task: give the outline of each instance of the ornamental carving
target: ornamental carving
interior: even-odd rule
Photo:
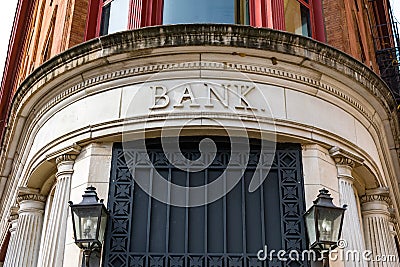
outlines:
[[[25,195],[19,196],[18,195],[17,200],[19,203],[23,201],[28,200],[44,202],[46,201],[46,197],[42,195],[34,194],[29,194]]]
[[[334,160],[337,165],[347,165],[351,167],[352,168],[356,167],[355,166],[355,161],[349,158],[342,156],[338,156],[334,157]]]

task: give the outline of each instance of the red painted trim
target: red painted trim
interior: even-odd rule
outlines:
[[[19,0],[18,3],[13,25],[12,32],[9,43],[7,57],[2,80],[0,92],[0,127],[1,137],[3,141],[6,122],[14,91],[13,92],[17,78],[19,68],[20,58],[22,54],[22,50],[25,36],[27,32],[30,15],[34,2],[30,0]]]
[[[127,29],[134,29],[135,23],[134,23],[136,16],[135,18],[134,5],[134,1],[132,0],[130,0],[129,4],[128,21]]]
[[[273,13],[271,0],[264,0],[265,8],[265,14],[264,19],[265,17],[265,27],[272,28],[274,28],[273,21]]]
[[[273,12],[273,28],[279,30],[285,30],[285,24],[284,5],[284,0],[271,0],[272,3],[271,4]]]
[[[268,0],[260,0],[260,5],[261,11],[260,9],[261,15],[261,27],[267,27],[268,24],[267,19],[267,5],[266,1]]]
[[[163,4],[163,0],[143,0],[142,15],[141,27],[160,25],[162,24]]]
[[[104,4],[103,2],[105,1],[100,0],[98,11],[97,19],[96,32],[96,37],[100,36],[100,31],[102,15],[102,12]]]
[[[146,2],[147,10],[146,8],[145,26],[152,26],[153,7],[154,0],[147,0]]]
[[[324,22],[323,15],[322,4],[321,0],[313,0],[312,2],[312,6],[314,21],[314,30],[315,34],[313,35],[315,39],[322,42],[326,42],[326,38]]]
[[[149,6],[151,1],[152,3],[152,0],[143,0],[142,3],[142,10],[141,23],[141,27],[145,27],[149,25],[147,24],[149,15],[152,15],[150,14],[149,13]]]
[[[101,15],[99,18],[99,9],[101,9],[100,5],[101,5],[100,0],[89,0],[88,7],[88,12],[86,24],[85,41],[92,39],[98,36],[97,31],[97,29],[98,21],[101,20]]]
[[[131,0],[130,3],[129,22],[128,29],[135,29],[140,28],[142,15],[142,0]]]
[[[163,0],[155,0],[155,4],[154,8],[155,12],[154,13],[154,20],[152,25],[162,25],[163,13]]]
[[[250,26],[256,26],[255,9],[255,0],[250,0],[249,3],[249,14],[250,22]]]
[[[249,5],[250,25],[256,27],[263,27],[262,5],[261,0],[250,0]]]

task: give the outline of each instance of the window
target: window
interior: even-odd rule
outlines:
[[[100,34],[103,35],[110,34],[115,32],[122,31],[128,29],[128,22],[130,2],[129,0],[109,0],[103,2],[102,13],[101,17]]]
[[[284,5],[285,27],[286,31],[298,34],[305,36],[312,37],[311,25],[310,18],[310,9],[307,1],[297,0],[285,0]]]
[[[205,0],[201,1],[195,0],[164,0],[163,15],[163,24],[195,23],[211,23],[249,24],[249,7],[248,0]]]
[[[325,36],[322,13],[322,5],[321,0],[201,0],[91,0],[88,18],[87,39],[93,38],[95,32],[99,35],[104,35],[124,30],[156,25],[180,24],[193,23],[220,23],[250,25],[256,27],[267,27],[290,32],[314,38],[320,41],[325,41]],[[94,5],[100,8],[99,12],[95,12]],[[97,28],[96,32],[93,28]]]

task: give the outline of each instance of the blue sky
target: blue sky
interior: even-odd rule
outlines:
[[[0,79],[1,81],[6,56],[8,47],[8,41],[10,36],[15,12],[16,8],[17,0],[6,0],[8,1],[3,1],[2,5],[0,9],[0,16],[1,20],[0,27]],[[400,0],[390,0],[394,12],[395,18],[396,16],[398,22],[400,22]]]

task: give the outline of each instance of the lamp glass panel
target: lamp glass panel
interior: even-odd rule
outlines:
[[[340,209],[328,208],[318,207],[317,220],[318,218],[318,225],[319,241],[322,242],[326,241],[331,242],[337,242],[339,238],[339,233],[341,225],[341,221],[343,212],[344,211]]]
[[[315,241],[316,243],[316,238],[315,219],[315,210],[313,207],[306,215],[305,220],[306,218],[306,224],[308,236],[310,244],[313,244]]]
[[[105,208],[103,208],[101,219],[99,233],[98,240],[102,243],[103,243],[105,234],[105,231],[107,223],[107,214],[105,210]]]
[[[88,207],[75,207],[72,209],[74,218],[76,232],[76,236],[78,243],[80,240],[97,239],[96,234],[98,222],[101,210],[101,206],[90,206]]]

